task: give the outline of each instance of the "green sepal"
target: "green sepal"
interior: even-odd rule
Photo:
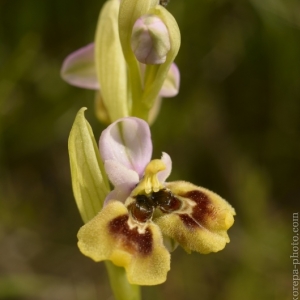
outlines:
[[[129,100],[127,81],[127,73],[126,62],[123,53],[120,41],[118,23],[119,7],[120,5],[119,0],[109,0],[104,5],[100,14],[97,27],[95,41],[95,56],[96,70],[101,86],[101,92],[102,98],[110,119],[113,122],[120,118],[125,117],[129,115],[129,107],[131,100]]]
[[[165,24],[168,29],[170,38],[171,48],[167,55],[166,61],[162,64],[158,65],[147,65],[146,68],[145,78],[144,91],[142,99],[142,104],[145,105],[148,110],[151,109],[158,94],[161,89],[168,74],[170,67],[178,53],[180,46],[181,40],[180,31],[177,23],[173,16],[163,7],[160,4],[150,9],[149,13],[154,14],[162,20]]]
[[[81,108],[77,114],[69,136],[68,145],[70,162],[72,183],[73,191],[77,206],[84,223],[85,223],[92,219],[102,208],[104,200],[110,190],[108,181],[95,139],[91,127],[85,118],[84,114],[85,108]]]

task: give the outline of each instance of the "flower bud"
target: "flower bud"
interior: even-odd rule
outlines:
[[[144,15],[137,20],[134,25],[132,30],[131,43],[131,47],[138,61],[145,64],[161,64],[166,61],[166,57],[171,47],[170,42],[169,33],[167,28],[163,21],[158,17],[154,15]]]

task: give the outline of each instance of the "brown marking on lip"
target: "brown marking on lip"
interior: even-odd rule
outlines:
[[[139,233],[137,227],[130,229],[128,223],[129,215],[122,215],[112,220],[109,224],[109,229],[110,233],[114,235],[115,238],[121,241],[122,245],[125,249],[131,253],[137,253],[143,256],[149,255],[152,251],[153,245],[152,234],[150,229],[146,228],[144,233]]]
[[[191,229],[193,229],[199,225],[187,214],[179,214],[179,216],[182,221],[185,225],[187,227]]]
[[[208,218],[214,219],[216,214],[216,212],[209,197],[204,193],[200,191],[196,190],[193,190],[181,195],[182,197],[187,198],[195,202],[197,204],[192,208],[192,212],[191,216],[190,216],[186,214],[181,215],[186,217],[181,218],[185,225],[190,228],[200,226],[196,223],[198,223],[202,225],[206,225],[206,222]]]

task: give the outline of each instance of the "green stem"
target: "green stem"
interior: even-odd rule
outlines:
[[[112,290],[114,294],[115,300],[141,300],[140,286],[136,285],[132,285],[128,282],[124,268],[118,267],[109,261],[105,261],[105,263],[108,273]]]
[[[160,65],[147,65],[146,67],[144,85],[144,91],[150,91],[155,83],[155,82]],[[157,90],[157,95],[149,99],[146,99],[149,101],[145,102],[140,101],[149,109],[152,107],[156,99],[160,89],[163,84],[164,81],[162,81],[161,84]],[[145,98],[145,94],[144,92],[143,98]]]
[[[143,92],[141,78],[139,67],[138,63],[133,55],[130,55],[129,60],[130,58],[130,62],[128,64],[130,86],[131,90],[132,102],[132,110],[131,115],[134,116],[138,117],[147,121],[148,119],[148,111],[142,103],[142,96]]]

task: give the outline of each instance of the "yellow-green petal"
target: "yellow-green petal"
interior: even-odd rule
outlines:
[[[158,226],[150,222],[142,224],[136,223],[131,218],[125,205],[118,201],[112,201],[94,218],[80,229],[78,233],[78,245],[81,252],[96,261],[111,260],[114,264],[125,268],[129,283],[140,285],[155,285],[164,282],[170,267],[170,255],[164,246],[162,236]]]

